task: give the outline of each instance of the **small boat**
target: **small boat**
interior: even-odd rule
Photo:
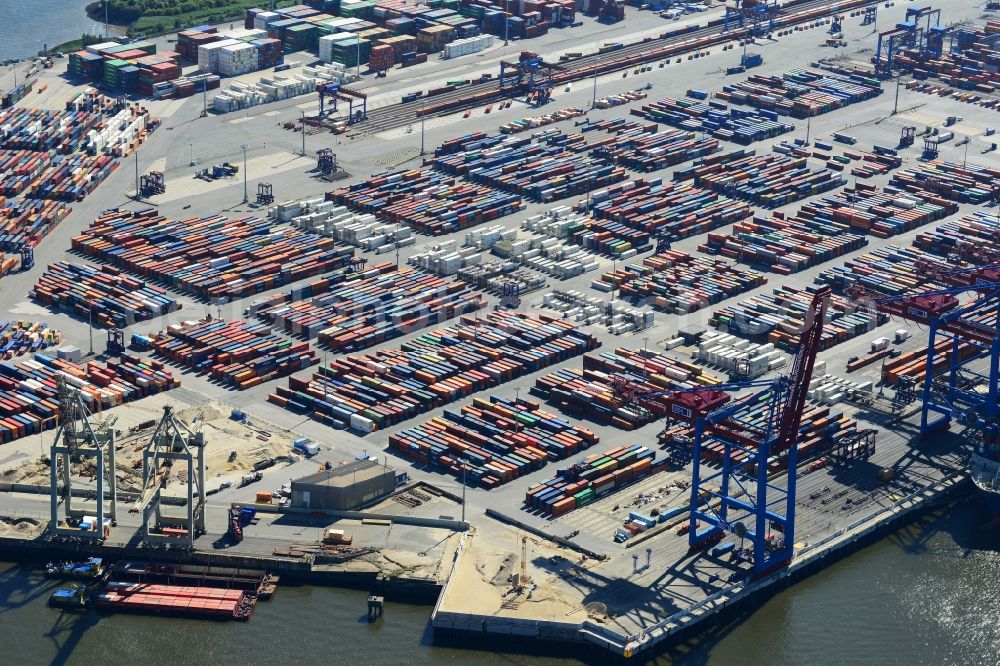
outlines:
[[[50,596],[48,602],[50,606],[54,607],[74,609],[86,609],[90,604],[90,600],[87,587],[83,585],[70,588],[57,588]]]
[[[59,578],[82,579],[96,579],[101,577],[105,569],[102,558],[96,557],[92,557],[83,562],[72,562],[48,563],[46,566],[46,575],[50,577]]]

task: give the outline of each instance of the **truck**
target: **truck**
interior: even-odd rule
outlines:
[[[263,477],[262,472],[258,471],[253,472],[249,473],[242,476],[240,482],[240,487],[244,487],[262,479]]]
[[[301,437],[294,440],[292,444],[293,451],[297,452],[308,457],[318,454],[320,450],[319,444],[313,442],[307,438]]]
[[[881,337],[874,339],[871,343],[871,351],[872,353],[881,351],[885,349],[889,346],[890,342],[889,338],[885,337]]]
[[[614,540],[617,544],[623,542],[647,529],[647,525],[636,521],[630,521],[617,529],[614,536]]]
[[[656,525],[656,520],[653,518],[637,512],[630,512],[628,517],[630,522],[641,524],[646,529],[650,528]]]
[[[138,350],[148,350],[152,348],[152,338],[136,333],[131,334],[131,343],[132,347]]]
[[[343,530],[335,529],[326,529],[323,538],[323,543],[334,545],[351,545],[353,541],[353,537],[351,535],[345,534]]]

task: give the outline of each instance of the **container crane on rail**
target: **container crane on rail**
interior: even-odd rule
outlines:
[[[727,532],[750,540],[753,546],[753,571],[756,576],[762,576],[787,564],[793,556],[798,433],[823,330],[831,289],[823,287],[816,291],[807,311],[791,373],[774,378],[686,389],[644,392],[626,379],[616,378],[612,387],[622,398],[649,409],[652,413],[690,424],[694,429],[694,442],[689,545],[694,550],[718,542]],[[710,450],[722,451],[721,470],[703,474],[702,454]],[[785,453],[788,473],[783,487],[768,478],[779,455]],[[748,407],[768,403],[765,423],[751,422],[745,417]],[[762,387],[762,391],[733,400],[730,392]],[[772,530],[782,534],[776,539]]]
[[[929,331],[922,395],[921,434],[925,435],[947,427],[953,417],[966,426],[982,426],[982,437],[1000,437],[1000,412],[998,384],[1000,380],[1000,262],[956,269],[949,265],[923,261],[917,267],[931,282],[943,284],[941,288],[914,290],[903,294],[873,297],[862,289],[850,290],[853,297],[867,300],[868,305],[885,314],[928,327]],[[989,358],[987,373],[973,369],[972,364]],[[959,296],[976,291],[976,297],[962,304]],[[947,350],[943,359],[937,359],[939,346]]]

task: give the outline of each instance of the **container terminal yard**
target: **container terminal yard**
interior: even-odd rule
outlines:
[[[0,121],[3,323],[0,327],[0,540],[11,551],[76,582],[53,597],[54,606],[245,619],[286,580],[368,589],[370,619],[379,617],[386,596],[432,602],[434,635],[567,645],[621,658],[654,655],[724,616],[828,565],[956,492],[980,492],[1000,516],[996,429],[1000,304],[996,65],[1000,21],[982,3],[744,2],[682,10],[603,4],[557,30],[516,23],[517,39],[434,44],[412,61],[359,36],[309,44],[309,27],[276,36],[263,10],[250,10],[245,35],[204,53],[214,27],[158,38],[133,53],[105,45],[100,81],[87,54],[28,67],[0,79],[7,97]]]

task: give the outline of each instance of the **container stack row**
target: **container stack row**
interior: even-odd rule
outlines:
[[[123,404],[151,394],[174,388],[179,384],[160,362],[124,355],[120,360],[103,365],[93,361],[84,364],[37,352],[32,358],[0,362],[0,441],[7,442],[56,427],[59,415],[59,397],[55,376],[62,375],[70,386],[78,390],[81,397],[92,413]]]
[[[756,342],[768,342],[789,353],[795,352],[813,294],[810,290],[783,285],[775,288],[769,293],[759,294],[714,312],[710,321],[711,325]],[[839,296],[833,296],[828,311],[828,318],[820,342],[820,348],[824,350],[863,334],[888,321],[887,315],[858,310],[852,302]]]
[[[723,91],[715,93],[715,97],[727,101],[775,111],[782,115],[790,115],[797,118],[805,118],[823,114],[881,95],[882,89],[879,80],[859,75],[845,75],[801,69],[795,69],[778,76],[752,75],[743,82],[723,86]]]
[[[671,250],[645,258],[639,265],[629,265],[604,274],[601,278],[601,282],[617,286],[620,298],[636,301],[650,297],[652,306],[667,313],[683,314],[695,311],[763,285],[768,279],[760,272],[740,269],[728,262]]]
[[[91,91],[82,93],[77,100],[70,100],[66,109],[58,111],[20,107],[13,107],[0,112],[0,148],[7,150],[21,150],[43,152],[55,151],[61,155],[86,150],[90,131],[100,129],[106,125],[108,115],[118,104],[113,100]]]
[[[880,238],[886,238],[913,230],[919,227],[942,219],[958,211],[958,206],[954,203],[934,196],[928,193],[920,193],[916,196],[907,195],[891,187],[881,190],[875,186],[859,183],[853,188],[848,188],[802,205],[793,219],[779,212],[773,214],[774,218],[789,220],[810,233],[833,236],[842,233],[868,234]]]
[[[364,433],[388,427],[440,406],[555,364],[596,348],[599,344],[594,337],[565,321],[539,315],[498,311],[481,320],[465,317],[452,326],[427,332],[393,350],[385,350],[365,356],[346,356],[331,360],[308,379],[291,377],[288,389],[280,387],[269,396],[269,401],[298,413],[308,413],[325,422],[347,424],[351,429]]]
[[[349,68],[345,69],[341,64],[317,64],[294,70],[277,72],[256,81],[234,81],[224,90],[212,97],[212,106],[216,112],[225,113],[291,98],[297,96],[315,93],[318,84],[333,83],[348,84],[359,78],[355,70]],[[208,75],[209,88],[212,89],[213,75]]]
[[[567,108],[540,116],[528,117],[502,125],[498,128],[500,133],[505,134],[515,134],[524,132],[533,129],[555,123],[584,116],[586,112],[580,108]]]
[[[126,275],[119,269],[109,266],[96,267],[89,264],[79,264],[61,261],[49,265],[32,290],[31,297],[49,306],[89,320],[96,326],[108,328],[124,328],[138,321],[149,320],[179,309],[181,305],[163,289]]]
[[[372,214],[357,214],[322,197],[313,199],[283,203],[268,210],[269,217],[280,222],[287,222],[304,231],[318,235],[331,237],[337,240],[368,251],[390,250],[398,246],[405,246],[415,242],[412,229],[399,224],[383,223]]]
[[[663,99],[631,110],[632,114],[681,129],[707,133],[719,139],[743,145],[776,137],[794,130],[794,126],[780,121],[776,112],[763,109],[751,110],[732,108],[722,102],[701,100],[686,97],[678,99]]]
[[[333,239],[321,238],[254,217],[230,219],[221,215],[173,221],[161,216],[154,208],[137,212],[114,210],[103,212],[83,234],[72,239],[73,249],[89,256],[96,257],[144,277],[162,281],[179,290],[186,290],[206,299],[236,298],[254,294],[347,265],[354,249],[336,244]]]
[[[556,516],[560,516],[587,505],[649,475],[655,458],[655,451],[637,444],[617,448],[601,453],[588,455],[584,460],[570,467],[558,470],[556,477],[531,486],[525,494],[525,508]]]
[[[914,49],[907,49],[893,55],[893,62],[901,68],[906,68],[917,81],[934,78],[949,86],[962,90],[991,94],[996,92],[996,70],[997,52],[995,48],[995,36],[1000,30],[1000,25],[995,21],[988,21],[984,27],[975,29],[967,27],[954,31],[954,50],[944,49],[937,57],[929,58]]]
[[[15,201],[5,201],[0,196],[0,250],[15,252],[23,245],[35,245],[52,231],[70,212],[71,208],[62,203],[43,200],[22,199]]]
[[[522,209],[521,197],[478,185],[465,183],[434,170],[423,168],[381,176],[328,193],[328,198],[355,211],[375,214],[388,222],[405,224],[422,233],[433,235],[442,235],[494,220]]]
[[[994,211],[979,210],[964,216],[960,219],[949,221],[937,228],[919,233],[914,241],[915,247],[946,257],[957,253],[960,258],[974,261],[976,263],[989,263],[993,261],[991,251],[997,242],[1000,224]]]
[[[585,218],[581,220],[575,220],[568,230],[568,240],[572,243],[578,245],[591,252],[625,258],[650,248],[651,237],[649,232],[638,230],[624,223],[600,219],[596,220]]]
[[[473,312],[486,305],[483,296],[460,281],[443,278],[410,268],[398,268],[387,262],[358,273],[341,272],[287,293],[277,294],[257,303],[252,310],[257,317],[276,325],[285,331],[308,339],[317,338],[320,343],[338,352],[357,351],[463,314]]]
[[[734,225],[730,234],[709,233],[707,243],[699,246],[699,250],[711,254],[717,254],[749,264],[761,266],[780,275],[786,275],[803,270],[863,248],[868,242],[864,236],[847,233],[828,236],[803,229],[796,219],[785,220],[776,216],[769,219],[757,217]]]
[[[868,294],[898,296],[916,290],[930,290],[947,286],[942,283],[936,282],[933,273],[923,268],[925,264],[940,265],[943,261],[941,257],[913,247],[886,246],[852,258],[843,264],[824,271],[815,279],[817,283],[831,285],[836,291],[845,292],[853,287],[862,287]]]
[[[882,368],[881,379],[886,386],[896,386],[902,378],[908,378],[913,381],[919,386],[923,384],[926,375],[927,361],[927,349],[926,347],[913,351],[907,352],[894,359],[886,360]],[[953,340],[944,339],[936,342],[932,356],[932,366],[936,375],[950,367],[977,355],[979,347],[975,344],[967,342],[960,342],[956,350]]]
[[[857,430],[857,422],[841,411],[832,410],[830,406],[822,406],[807,402],[803,414],[797,442],[797,455],[799,463],[823,456],[843,437]],[[766,395],[757,399],[741,412],[741,422],[745,422],[749,427],[766,428],[770,404],[770,398]],[[773,477],[787,468],[787,451],[773,452],[768,459],[767,477]],[[722,464],[725,453],[722,443],[714,442],[703,449],[702,460],[714,464]],[[743,451],[731,448],[731,464],[739,464],[756,455],[756,452]],[[754,472],[756,465],[751,462],[749,472]]]
[[[106,42],[86,46],[83,50],[70,54],[67,69],[68,76],[98,83],[105,89],[119,93],[136,93],[152,97],[158,88],[172,89],[171,83],[181,76],[181,53],[174,51],[157,53],[155,42],[134,42],[130,43]]]
[[[574,417],[581,418],[627,430],[638,428],[656,418],[649,412],[629,404],[613,387],[614,377],[629,376],[635,388],[642,393],[677,388],[715,384],[720,379],[696,366],[676,360],[655,352],[633,352],[622,348],[616,351],[584,356],[583,369],[563,368],[537,379],[530,392],[558,407],[560,411]]]
[[[42,173],[51,162],[51,154],[43,152],[23,150],[0,150],[0,195],[7,197],[13,197],[19,195],[27,189],[38,175]]]
[[[810,169],[807,158],[793,158],[773,153],[758,156],[739,151],[699,165],[675,174],[676,179],[692,179],[695,185],[708,188],[734,198],[743,199],[764,207],[773,208],[837,188],[846,183],[842,176],[826,168]]]
[[[620,134],[613,138],[613,144],[597,155],[608,157],[616,163],[621,164],[634,171],[649,172],[669,167],[707,155],[719,150],[719,140],[705,137],[698,139],[693,131],[675,129],[652,133],[644,133],[637,135]]]
[[[466,474],[468,482],[489,490],[540,468],[549,461],[567,458],[597,443],[599,439],[594,433],[542,409],[538,403],[523,398],[516,401],[491,396],[487,398],[475,397],[471,404],[457,409],[446,409],[441,417],[434,418],[418,426],[404,430],[389,437],[389,447],[421,464],[429,464],[460,477]]]
[[[19,356],[26,353],[39,351],[60,343],[63,339],[60,331],[48,327],[45,323],[24,321],[14,321],[2,320],[0,324],[0,358],[7,360],[15,356]]]
[[[592,192],[589,198],[594,218],[623,224],[630,228],[654,235],[663,235],[676,240],[711,231],[730,223],[735,223],[752,215],[752,209],[745,203],[733,200],[709,190],[684,182],[663,183],[661,179],[630,181]]]
[[[462,175],[474,182],[511,192],[536,201],[549,202],[625,180],[626,172],[624,168],[601,162],[583,153],[568,150],[563,146],[537,140],[536,137],[509,136],[491,149],[467,151],[436,157],[433,163],[436,169],[452,174]],[[556,135],[564,136],[557,129]],[[584,142],[583,135],[577,134]]]
[[[897,172],[889,182],[890,185],[920,196],[931,195],[949,201],[961,203],[982,204],[990,201],[993,190],[993,183],[1000,178],[1000,169],[981,166],[969,163],[963,165],[935,160],[930,162],[922,163],[912,168]]]
[[[293,342],[272,333],[270,325],[243,321],[204,320],[190,321],[172,325],[153,338],[153,347],[156,353],[181,365],[192,368],[239,390],[244,390],[273,379],[286,376],[319,362],[316,355],[306,342]]]
[[[102,155],[94,157],[79,153],[68,155],[55,155],[48,166],[34,178],[24,191],[25,196],[34,198],[68,202],[81,201],[117,168],[119,162],[110,156]]]

